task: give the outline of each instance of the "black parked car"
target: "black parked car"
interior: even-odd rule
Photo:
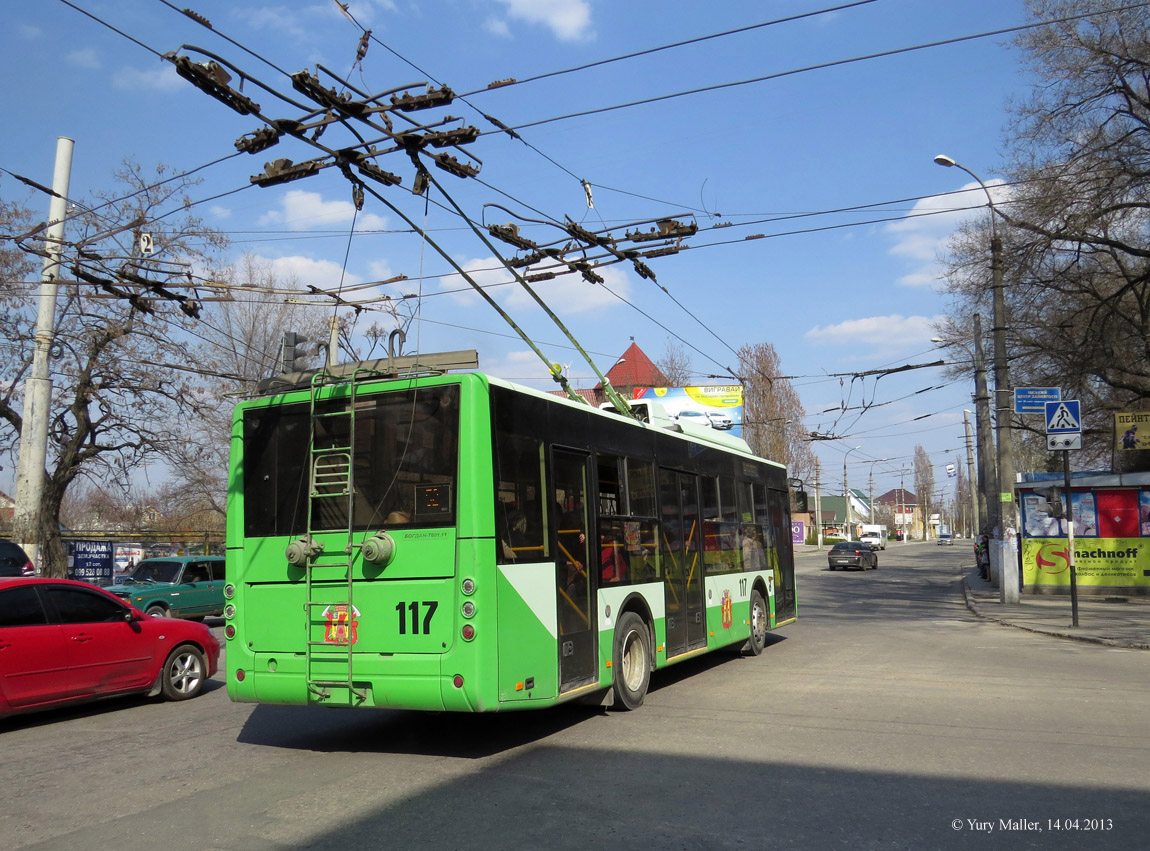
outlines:
[[[828,553],[829,569],[853,567],[862,570],[878,568],[878,556],[866,543],[855,541],[844,541],[835,544]]]
[[[32,576],[35,572],[34,566],[23,549],[16,543],[6,540],[0,540],[0,577],[11,577]]]

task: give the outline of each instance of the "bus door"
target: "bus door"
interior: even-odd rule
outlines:
[[[666,653],[669,658],[706,644],[705,606],[703,592],[703,559],[697,476],[661,469],[659,473],[662,520],[661,538],[662,560],[664,572],[666,618]]]
[[[589,455],[555,448],[553,454],[552,499],[555,515],[552,531],[556,564],[560,693],[595,681],[597,670],[591,574],[589,569],[591,548],[589,519],[588,484]]]

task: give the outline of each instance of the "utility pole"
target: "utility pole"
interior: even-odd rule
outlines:
[[[978,450],[978,485],[981,514],[984,520],[983,534],[994,535],[994,529],[1000,525],[1000,503],[997,497],[997,462],[993,448],[994,444],[991,434],[991,416],[983,353],[981,317],[977,313],[973,315],[976,419],[976,438]]]
[[[967,457],[968,481],[971,497],[972,525],[974,534],[977,535],[979,528],[978,488],[975,476],[974,455],[974,449],[972,439],[970,416],[971,412],[964,409],[964,423]]]
[[[821,464],[816,456],[815,463],[815,518],[817,547],[820,551],[823,545],[821,521]]]
[[[70,180],[70,170],[74,140],[58,136],[49,213],[49,225],[45,234],[45,256],[43,262],[32,368],[25,382],[25,401],[18,460],[15,511],[13,521],[13,532],[34,564],[40,567],[41,518],[40,514],[45,474],[48,429],[52,390],[49,359],[54,337],[54,317],[57,295],[60,258]]]

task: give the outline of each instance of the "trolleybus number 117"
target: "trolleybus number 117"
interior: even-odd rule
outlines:
[[[420,602],[414,601],[410,603],[399,602],[395,608],[399,615],[399,635],[407,634],[406,625],[405,608],[410,611],[411,634],[416,635],[420,634],[420,625],[419,616]],[[422,605],[427,609],[422,622],[422,634],[430,634],[430,622],[438,606],[438,601],[423,601]]]

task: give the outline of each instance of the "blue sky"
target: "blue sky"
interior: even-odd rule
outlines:
[[[491,81],[527,78],[684,40],[829,8],[836,2],[606,2],[602,0],[353,0],[348,9],[375,37],[360,67],[353,62],[361,33],[330,0],[269,5],[204,0],[191,4],[214,28],[289,73],[321,63],[370,93],[431,80],[471,96],[442,110],[488,131],[482,111],[515,128],[539,153],[502,133],[484,134],[469,146],[488,186],[433,173],[472,218],[502,224],[512,217],[483,204],[498,203],[532,218],[573,219],[587,228],[621,232],[634,222],[674,215],[701,228],[681,254],[650,260],[658,285],[617,264],[604,269],[605,287],[568,275],[538,289],[605,372],[633,339],[655,360],[665,352],[669,331],[686,342],[701,384],[737,365],[733,350],[746,343],[772,342],[804,401],[809,429],[843,438],[815,443],[827,491],[841,489],[843,453],[850,448],[850,484],[863,487],[873,466],[876,494],[897,486],[919,443],[932,454],[938,483],[963,446],[962,412],[970,403],[971,382],[947,383],[935,368],[860,383],[826,376],[938,360],[931,324],[946,306],[938,288],[936,258],[944,239],[967,216],[984,214],[982,193],[930,197],[971,186],[964,173],[934,165],[933,155],[946,152],[991,182],[997,175],[1009,99],[1026,97],[1028,81],[1007,34],[808,71],[813,66],[1021,25],[1027,20],[1021,0],[966,0],[957,4],[883,0],[514,86],[485,90]],[[188,170],[234,152],[233,140],[261,126],[194,89],[153,53],[57,0],[8,8],[0,45],[8,116],[0,167],[50,184],[56,136],[75,139],[72,195],[105,189],[122,158]],[[369,197],[347,249],[353,209],[347,182],[331,168],[309,179],[267,189],[251,188],[198,206],[207,224],[230,233],[235,256],[250,251],[303,282],[329,288],[407,275],[408,281],[366,294],[422,293],[421,318],[408,337],[422,352],[476,348],[484,371],[546,387],[545,368],[475,294],[461,291],[447,263],[379,202]],[[77,5],[161,54],[189,43],[217,54],[287,94],[291,84],[280,72],[156,0],[73,0]],[[580,387],[596,383],[591,371],[517,288],[497,285],[490,292]],[[506,281],[486,248],[452,215],[432,205],[426,227],[454,259],[486,285]],[[202,172],[196,199],[240,188],[272,158],[308,159],[315,151],[291,140],[260,154],[233,158]],[[409,192],[412,167],[403,154],[391,154],[379,163],[405,177],[386,197],[422,223],[425,204]],[[549,118],[769,75],[774,79],[526,127]],[[47,210],[47,201],[0,175],[3,195]],[[294,118],[298,111],[249,86],[269,115]],[[554,227],[520,222],[523,234],[542,242],[560,234]],[[881,404],[860,415],[840,411],[863,400]],[[591,183],[595,209],[588,209],[581,179]],[[825,212],[877,204],[852,214]]]

